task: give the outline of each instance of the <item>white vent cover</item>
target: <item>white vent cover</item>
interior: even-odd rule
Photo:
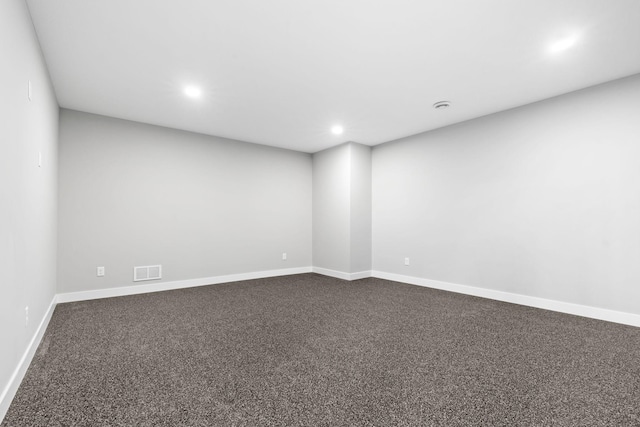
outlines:
[[[161,279],[162,273],[162,269],[161,265],[154,265],[150,266],[138,266],[134,267],[134,276],[133,281],[140,281]]]

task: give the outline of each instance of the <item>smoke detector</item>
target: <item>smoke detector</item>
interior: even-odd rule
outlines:
[[[441,101],[434,104],[433,103],[433,108],[437,110],[444,110],[450,107],[451,105],[452,104],[448,101]]]

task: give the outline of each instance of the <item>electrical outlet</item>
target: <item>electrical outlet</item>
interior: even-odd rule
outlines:
[[[287,253],[285,252],[283,252],[282,257],[283,262],[285,260],[287,260]]]
[[[410,264],[410,260],[407,256],[404,260],[404,264],[405,266],[409,266]]]
[[[29,308],[27,305],[25,308],[25,327],[28,326],[29,322]]]
[[[102,277],[105,276],[105,268],[104,266],[101,266],[97,267],[97,275],[98,277]]]

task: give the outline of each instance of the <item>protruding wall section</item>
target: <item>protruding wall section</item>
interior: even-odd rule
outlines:
[[[313,154],[313,265],[315,271],[325,274],[349,280],[369,276],[371,268],[371,147],[351,142]]]
[[[351,254],[350,261],[350,273],[357,278],[368,275],[372,268],[372,169],[371,147],[354,143],[350,143],[350,177],[351,181],[350,190],[350,250]]]
[[[345,144],[313,154],[313,236],[312,265],[316,268],[346,274],[350,271],[350,241],[349,237],[350,229],[350,165],[349,144]]]

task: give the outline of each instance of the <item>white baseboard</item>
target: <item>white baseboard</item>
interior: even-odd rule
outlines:
[[[344,280],[350,280],[350,274],[344,272],[318,267],[312,267],[312,272],[323,275],[341,279]]]
[[[10,378],[8,383],[0,395],[0,423],[2,422],[19,387],[33,358],[38,347],[46,330],[56,305],[56,296],[54,296],[45,314],[28,345],[26,350]]]
[[[353,273],[348,273],[329,269],[318,267],[312,267],[312,271],[319,274],[336,278],[349,281],[356,280],[368,277],[371,277],[371,271],[365,271]]]
[[[297,268],[293,268],[236,274],[175,281],[150,283],[139,285],[130,285],[104,289],[57,294],[57,302],[62,303],[131,295],[179,289],[247,280],[306,273],[312,272],[312,267],[301,267]]]
[[[416,285],[486,298],[564,313],[640,327],[640,315],[600,308],[523,295],[488,289],[433,280],[378,271],[372,271],[371,276],[373,277]]]
[[[371,271],[363,271],[359,272],[353,273],[350,274],[350,279],[348,280],[357,280],[366,278],[371,277],[372,273]]]

